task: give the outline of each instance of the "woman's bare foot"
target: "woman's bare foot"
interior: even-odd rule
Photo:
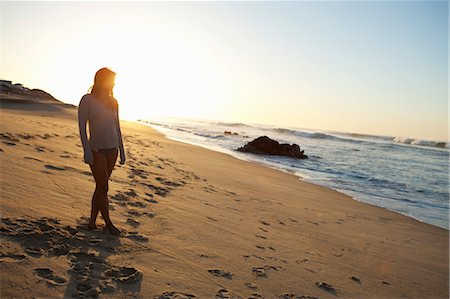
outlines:
[[[96,225],[95,222],[93,224],[90,220],[88,223],[88,225],[89,229],[94,230],[98,227]]]
[[[107,226],[109,230],[112,235],[119,236],[121,232],[120,231],[120,230],[116,228],[113,224],[111,224]]]

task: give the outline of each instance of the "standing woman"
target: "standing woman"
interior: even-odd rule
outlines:
[[[109,215],[108,184],[109,178],[116,162],[119,151],[120,153],[120,164],[125,164],[125,154],[123,145],[119,119],[118,107],[118,103],[113,94],[114,81],[116,73],[108,68],[101,68],[96,73],[94,79],[94,84],[89,88],[91,92],[84,95],[81,99],[78,108],[78,117],[79,131],[84,153],[84,162],[90,166],[96,185],[92,199],[91,214],[88,225],[90,229],[96,229],[96,219],[99,211],[100,211],[107,227],[112,235],[120,235],[120,230],[115,227],[112,222]],[[86,122],[89,122],[89,139],[87,138],[86,127]]]

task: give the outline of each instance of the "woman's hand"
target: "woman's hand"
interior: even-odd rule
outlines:
[[[126,159],[121,157],[119,162],[122,166],[124,164]]]
[[[92,152],[88,151],[85,151],[84,154],[84,162],[88,164],[93,164],[94,160]]]

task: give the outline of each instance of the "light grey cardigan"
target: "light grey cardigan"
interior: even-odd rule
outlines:
[[[86,156],[90,157],[91,151],[104,148],[111,148],[115,147],[119,149],[121,161],[125,161],[125,154],[120,126],[118,111],[114,112],[112,111],[102,103],[95,99],[95,97],[90,94],[85,94],[81,99],[78,108],[78,115],[79,131],[81,140],[85,155]],[[87,122],[89,122],[89,139],[87,138],[86,127]]]

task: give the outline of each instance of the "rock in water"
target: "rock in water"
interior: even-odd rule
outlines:
[[[248,143],[242,147],[238,148],[237,151],[244,152],[248,152],[258,154],[276,155],[283,156],[294,157],[300,159],[306,159],[308,158],[296,143],[291,145],[286,143],[281,144],[274,140],[266,136],[261,136]]]

